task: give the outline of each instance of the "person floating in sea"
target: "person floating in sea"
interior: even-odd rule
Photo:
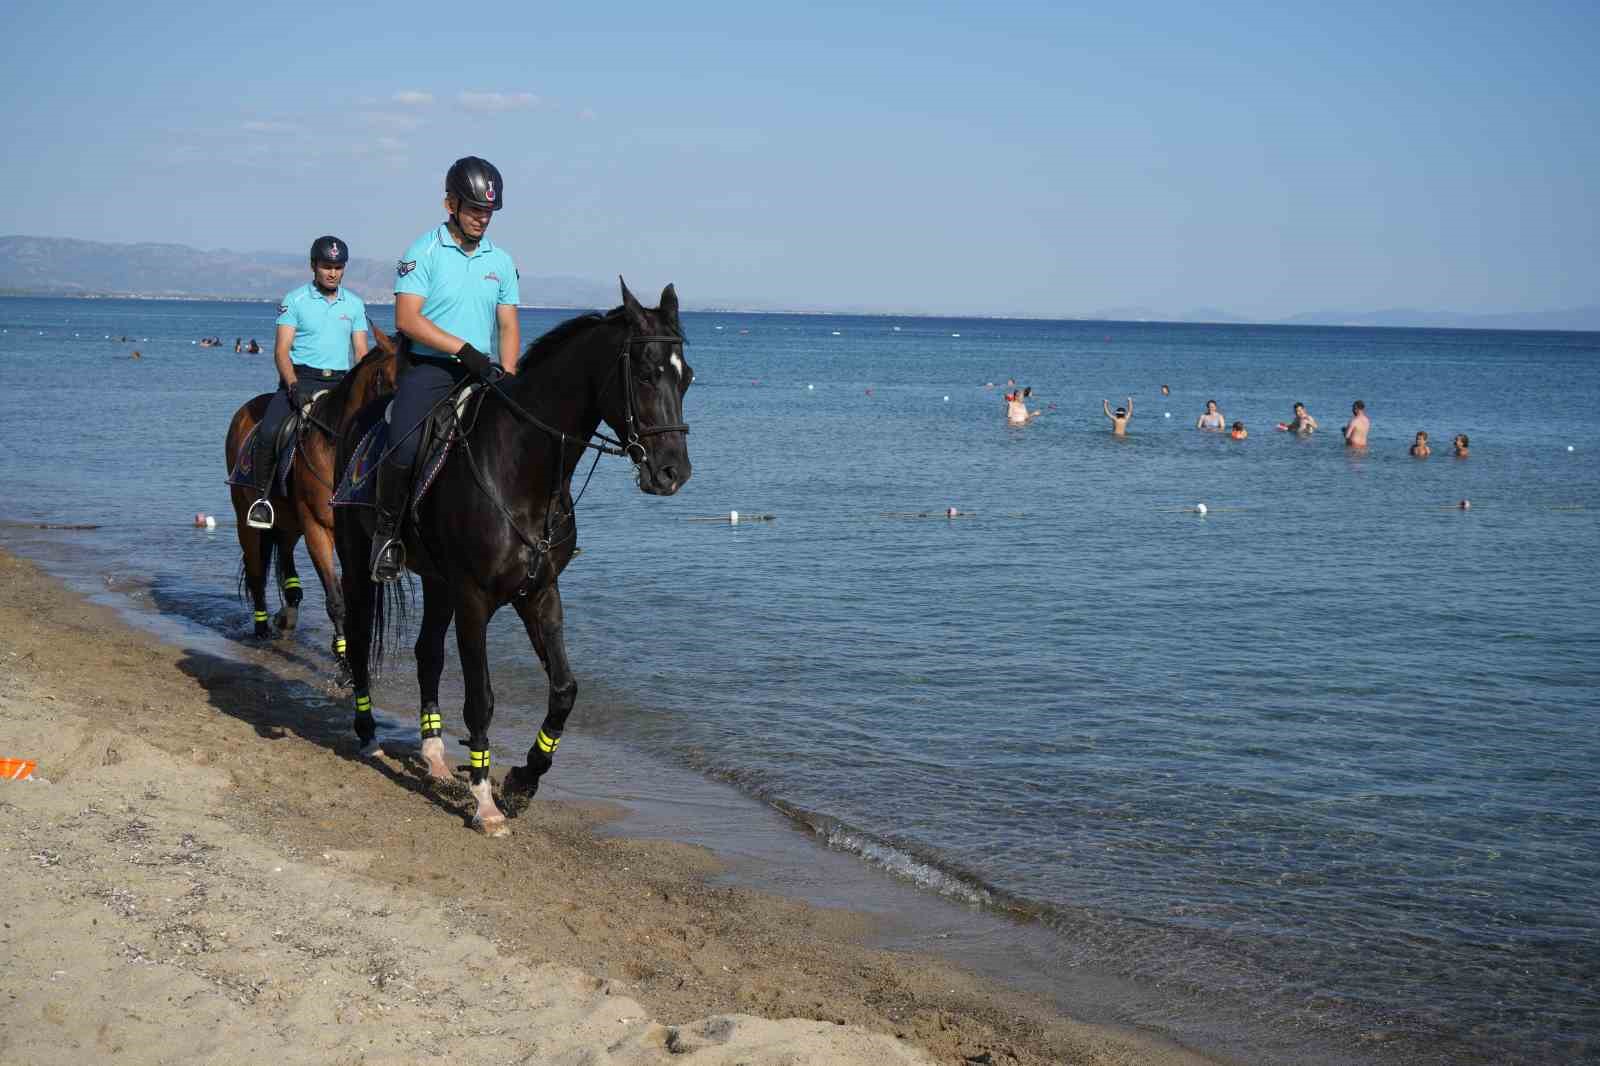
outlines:
[[[417,428],[433,407],[465,377],[493,380],[496,355],[503,371],[513,373],[520,350],[518,271],[510,254],[487,239],[486,231],[503,202],[504,188],[500,172],[485,159],[469,156],[457,160],[449,169],[444,182],[444,206],[449,217],[413,242],[398,262],[395,286],[395,323],[410,349],[410,366],[401,372],[392,408],[389,457],[378,468],[376,521],[370,566],[372,580],[383,584],[398,579],[405,560],[398,527],[410,486],[411,471],[420,443]]]
[[[1026,424],[1043,413],[1039,409],[1028,410],[1027,401],[1031,394],[1031,387],[1027,387],[1020,392],[1008,394],[1007,401],[1007,424],[1018,425]]]
[[[1248,435],[1247,429],[1242,421],[1236,420],[1232,424],[1229,434],[1230,438],[1234,440],[1242,440],[1247,439]]]
[[[261,352],[261,347],[255,338],[252,338],[249,342],[246,348],[246,352],[250,354],[257,354]]]
[[[1293,415],[1290,422],[1280,424],[1280,428],[1302,436],[1311,435],[1318,427],[1318,423],[1308,412],[1303,403],[1297,402],[1293,406]]]
[[[1197,420],[1195,428],[1208,431],[1222,431],[1226,424],[1225,416],[1220,411],[1216,400],[1207,400],[1205,411]]]
[[[1343,428],[1343,435],[1346,446],[1353,448],[1365,448],[1367,444],[1367,438],[1370,431],[1370,420],[1365,411],[1365,405],[1363,401],[1357,400],[1352,403],[1352,416],[1350,420]]]
[[[242,338],[236,337],[235,344],[233,349],[236,354],[241,353],[243,349]]]
[[[1113,412],[1107,400],[1103,399],[1103,411],[1112,424],[1111,432],[1113,436],[1121,437],[1126,436],[1126,426],[1131,417],[1133,410],[1133,402],[1130,395],[1125,407],[1120,406]]]
[[[1454,448],[1454,457],[1460,459],[1469,457],[1469,436],[1463,433],[1456,435],[1453,442]]]
[[[256,430],[253,458],[256,488],[260,496],[247,511],[246,523],[254,529],[271,529],[276,518],[269,499],[276,473],[276,447],[279,428],[292,411],[298,411],[313,398],[314,391],[335,386],[349,368],[368,352],[368,327],[363,300],[340,286],[348,259],[348,246],[335,236],[321,236],[312,243],[309,254],[312,281],[287,293],[278,308],[274,358],[279,377],[278,386]]]
[[[1165,383],[1161,385],[1161,392],[1163,396],[1170,396],[1170,389],[1169,385]]]
[[[1411,456],[1417,458],[1428,458],[1431,454],[1428,435],[1426,431],[1418,431],[1413,444],[1408,451]]]

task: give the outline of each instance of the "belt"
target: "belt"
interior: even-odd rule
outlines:
[[[298,364],[294,364],[297,379],[313,379],[323,381],[339,381],[348,371],[306,366]]]

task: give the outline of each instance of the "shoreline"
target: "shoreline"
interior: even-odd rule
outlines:
[[[12,824],[11,869],[21,871],[2,941],[16,961],[0,978],[0,1001],[9,1004],[0,1050],[22,1055],[63,1042],[62,1018],[97,1019],[101,1053],[119,1042],[126,1062],[188,1056],[240,1027],[227,1054],[249,1056],[248,1034],[273,1025],[273,1053],[291,1062],[349,1056],[360,1033],[375,1061],[413,1061],[470,1047],[514,1062],[537,1047],[608,1047],[626,1030],[629,1062],[695,1050],[699,1061],[1101,1063],[1197,1064],[1220,1062],[1139,1034],[1072,1022],[1041,998],[1005,988],[932,957],[870,949],[871,917],[711,882],[721,866],[703,847],[608,833],[614,813],[598,803],[537,799],[520,814],[509,841],[485,841],[464,828],[466,789],[428,787],[410,756],[356,761],[341,710],[306,713],[324,695],[258,666],[164,643],[0,548],[0,753],[40,759],[38,775],[54,783],[8,784],[0,795],[0,817]],[[275,950],[322,900],[361,898],[432,918],[397,931],[391,916],[344,906],[337,941],[363,941],[384,957],[372,972],[333,963],[335,995],[314,995],[298,954]],[[144,896],[115,882],[148,840],[167,875],[256,870],[202,896]],[[496,992],[492,1025],[466,989],[470,971],[487,967],[501,986],[523,989],[527,1009],[510,1011]],[[455,989],[454,1012],[400,1010],[417,988]],[[305,883],[295,900],[268,889],[267,862]],[[179,981],[200,983],[177,1007],[166,1001]],[[102,976],[76,985],[83,961]],[[598,1046],[593,1017],[612,1027]],[[30,950],[47,928],[51,952]],[[123,982],[128,970],[161,980]],[[564,1021],[534,1022],[552,1010]]]

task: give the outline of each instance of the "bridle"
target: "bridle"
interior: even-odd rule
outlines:
[[[596,428],[588,439],[581,439],[552,426],[527,411],[506,393],[497,378],[486,385],[516,418],[543,431],[559,444],[553,451],[555,474],[552,482],[559,497],[565,455],[569,444],[596,451],[595,466],[602,455],[626,456],[634,465],[636,476],[642,479],[650,466],[649,455],[642,442],[643,438],[672,432],[689,433],[689,425],[682,423],[642,427],[636,414],[633,393],[628,384],[633,375],[633,347],[654,342],[687,345],[687,338],[676,334],[634,334],[630,327],[599,401],[602,411],[613,381],[620,377],[624,384],[624,441],[610,436]],[[515,534],[530,551],[528,576],[516,592],[521,597],[536,587],[544,559],[558,541],[556,526],[556,500],[546,506],[544,535],[536,540],[524,533],[497,492],[480,471],[464,433],[460,438],[469,470],[481,491],[493,502]],[[593,465],[576,499],[569,497],[568,515],[574,514],[577,501],[581,499],[595,470]]]
[[[623,435],[626,441],[617,441],[597,431],[595,435],[618,450],[615,454],[625,454],[636,468],[649,466],[648,454],[642,443],[644,437],[675,432],[687,434],[690,426],[682,423],[643,427],[636,416],[634,395],[629,383],[633,377],[633,349],[635,345],[657,342],[686,345],[688,339],[676,334],[652,334],[636,335],[630,330],[623,342],[616,366],[616,371],[608,381],[601,398],[601,407],[609,393],[612,378],[619,378],[623,383],[624,422]]]

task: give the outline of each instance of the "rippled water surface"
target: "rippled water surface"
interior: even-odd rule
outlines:
[[[789,811],[832,842],[942,892],[1025,914],[1055,931],[1053,966],[1088,967],[1235,1009],[1273,1030],[1346,1033],[1352,1055],[1438,1061],[1560,1061],[1592,1056],[1600,1030],[1600,857],[1600,613],[1595,609],[1600,503],[1592,414],[1600,397],[1600,335],[700,314],[685,316],[698,380],[686,404],[695,477],[675,499],[644,498],[618,460],[603,463],[579,509],[582,555],[563,578],[573,658],[585,687],[568,736],[601,735],[722,778]],[[271,335],[271,308],[243,304],[0,299],[0,519],[102,524],[97,531],[0,530],[9,546],[68,558],[145,589],[156,607],[237,636],[249,621],[232,596],[236,552],[222,472],[222,435],[235,406],[272,382],[270,359],[198,350],[196,336]],[[514,614],[496,619],[497,747],[520,753],[542,713],[543,681]],[[999,394],[1009,377],[1034,387],[1040,420],[1008,429]],[[1347,454],[1336,430],[1356,397],[1374,417],[1370,451]],[[1191,428],[1208,397],[1252,431],[1242,443]],[[414,690],[404,663],[377,694],[402,719],[414,714]],[[1325,427],[1306,441],[1272,429],[1300,399]],[[313,660],[329,635],[313,590],[299,643]],[[1135,403],[1130,438],[1112,440],[1099,404]],[[687,521],[733,510],[777,518],[734,524]],[[525,336],[555,324],[564,312],[523,312]],[[1433,436],[1431,460],[1405,454],[1417,429]],[[220,513],[215,535],[187,528],[194,511]],[[1454,433],[1472,435],[1471,459],[1449,457]]]

